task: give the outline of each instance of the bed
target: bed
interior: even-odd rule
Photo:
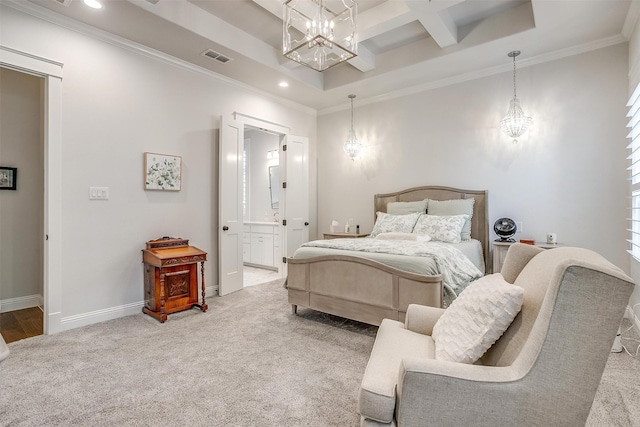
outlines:
[[[407,266],[406,257],[399,253],[386,254],[352,251],[333,248],[325,241],[317,241],[318,247],[312,242],[298,249],[293,256],[287,259],[288,271],[286,286],[293,314],[297,313],[299,306],[378,326],[384,318],[403,321],[408,305],[412,303],[440,307],[445,306],[445,289],[442,272],[432,268],[425,273],[416,268]],[[487,219],[487,192],[436,186],[423,186],[386,194],[374,195],[374,215],[378,216],[377,212],[387,213],[387,207],[428,200],[441,201],[474,199],[470,221],[470,241],[466,241],[468,246],[475,246],[475,255],[469,255],[482,274],[489,271],[489,229]],[[367,239],[340,239],[354,241]],[[357,244],[344,242],[348,246]]]

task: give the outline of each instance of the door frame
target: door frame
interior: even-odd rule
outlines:
[[[233,115],[234,120],[238,121],[242,125],[245,130],[248,127],[256,128],[278,134],[279,136],[279,150],[280,160],[279,164],[282,164],[282,157],[283,155],[281,147],[283,139],[287,137],[290,133],[290,127],[235,111]],[[280,230],[279,236],[280,240],[280,248],[283,250],[286,237],[281,223],[279,224]],[[280,258],[278,265],[274,266],[278,268],[278,272],[281,278],[285,278],[284,264]],[[284,197],[286,203],[286,194],[280,193],[280,207],[284,206],[282,199]],[[282,213],[281,213],[279,218],[283,218]]]
[[[43,328],[44,334],[53,334],[62,331],[62,293],[61,262],[62,250],[61,245],[62,229],[61,225],[62,211],[62,136],[61,132],[62,122],[62,80],[63,63],[44,58],[0,44],[0,67],[6,68],[40,77],[44,79],[44,215],[44,247],[42,263],[43,264],[44,320]]]

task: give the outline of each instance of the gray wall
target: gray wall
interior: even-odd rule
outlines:
[[[43,79],[4,68],[0,68],[0,166],[18,168],[17,191],[4,190],[0,191],[0,295],[1,311],[7,311],[41,304],[43,293],[43,221],[44,217],[43,130]]]
[[[290,127],[292,134],[310,137],[311,175],[315,175],[316,112],[305,107],[261,94],[251,89],[153,53],[142,53],[134,46],[122,46],[99,32],[85,34],[22,13],[0,4],[0,39],[5,46],[63,63],[62,98],[62,224],[62,328],[71,328],[90,321],[95,313],[124,313],[129,306],[143,301],[141,251],[148,240],[168,235],[190,239],[190,243],[208,252],[205,276],[207,286],[217,286],[218,204],[218,132],[221,116],[238,112]],[[181,192],[143,191],[143,153],[147,151],[182,156],[183,177]],[[87,189],[92,186],[109,187],[110,200],[90,202]],[[315,191],[312,187],[308,198],[315,213]]]
[[[627,44],[621,44],[517,70],[518,94],[525,112],[534,118],[534,126],[516,146],[499,130],[499,121],[506,113],[512,93],[512,76],[510,72],[367,105],[355,105],[354,122],[357,135],[368,147],[362,157],[352,161],[343,153],[341,145],[347,134],[350,118],[349,110],[319,116],[318,124],[318,181],[319,230],[328,231],[332,218],[342,223],[348,218],[354,218],[364,232],[371,231],[374,219],[373,195],[421,185],[440,185],[489,191],[489,224],[501,217],[509,217],[523,223],[523,231],[515,237],[544,240],[547,232],[556,232],[561,243],[594,249],[628,272],[630,263],[627,254],[627,189],[626,154]]]

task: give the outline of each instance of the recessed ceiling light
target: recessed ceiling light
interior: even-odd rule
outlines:
[[[283,88],[285,88],[289,86],[289,84],[285,81],[281,81],[278,85]]]
[[[100,9],[103,7],[101,3],[97,0],[83,0],[85,5],[95,9]]]

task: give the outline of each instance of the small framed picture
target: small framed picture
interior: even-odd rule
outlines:
[[[0,166],[0,190],[16,190],[17,186],[17,168]]]
[[[180,191],[181,187],[181,157],[179,156],[160,154],[156,153],[144,152],[144,169],[145,173],[144,190],[157,190]]]

